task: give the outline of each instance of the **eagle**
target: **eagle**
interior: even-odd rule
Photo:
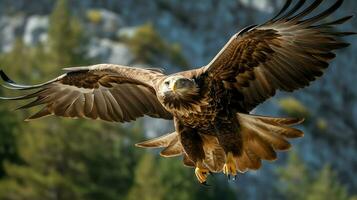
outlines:
[[[144,116],[173,120],[175,132],[136,144],[137,147],[154,148],[163,148],[160,154],[165,157],[182,156],[184,165],[195,168],[195,175],[200,183],[205,184],[208,176],[212,173],[223,173],[230,177],[251,170],[258,170],[261,166],[261,160],[273,161],[277,159],[277,151],[289,150],[290,146],[289,139],[303,137],[303,132],[292,127],[303,122],[303,119],[295,118],[262,116],[251,113],[254,108],[280,91],[291,92],[305,87],[322,75],[324,71],[335,57],[334,50],[345,48],[350,44],[343,41],[341,37],[356,34],[352,32],[341,32],[336,29],[336,25],[342,24],[353,17],[349,16],[330,21],[324,20],[340,7],[344,0],[336,0],[330,7],[316,15],[310,15],[324,0],[315,0],[306,6],[306,0],[299,0],[292,5],[292,0],[287,0],[282,9],[276,16],[263,24],[250,26],[233,35],[223,48],[207,65],[190,70],[167,75],[161,70],[156,68],[139,68],[110,64],[99,64],[90,66],[65,68],[64,74],[45,83],[34,85],[19,84],[10,79],[2,70],[0,74],[5,88],[27,92],[17,97],[0,97],[4,100],[20,100],[35,99],[18,109],[26,109],[36,106],[43,106],[39,111],[26,120],[31,120],[51,115],[73,118],[99,119],[111,122],[129,122]]]

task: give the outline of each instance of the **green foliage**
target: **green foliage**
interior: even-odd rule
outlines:
[[[130,142],[132,136],[136,136],[141,129],[134,129],[130,131],[108,123],[68,119],[43,119],[29,123],[23,123],[24,116],[22,112],[12,112],[13,103],[0,103],[0,124],[2,128],[0,146],[0,160],[3,167],[0,171],[4,177],[0,181],[0,199],[32,199],[36,200],[47,199],[113,199],[124,198],[132,183],[133,169],[136,164],[136,152]],[[85,55],[86,42],[83,32],[76,19],[71,16],[66,0],[59,0],[51,17],[48,47],[26,47],[21,40],[17,41],[12,51],[8,53],[0,55],[0,63],[8,73],[25,82],[36,82],[43,81],[40,75],[57,72],[60,67],[71,65],[83,65],[89,62]],[[0,90],[3,94],[8,91]]]
[[[308,170],[301,159],[299,158],[297,153],[293,152],[291,152],[288,159],[287,164],[286,166],[281,167],[277,169],[277,174],[279,175],[280,181],[280,187],[278,188],[282,194],[292,200],[297,200],[304,199],[305,195],[308,193],[309,189],[309,185],[310,179]]]
[[[209,181],[212,187],[208,188],[199,184],[193,172],[193,168],[188,168],[183,166],[181,159],[175,158],[170,158],[170,159],[159,157],[155,157],[149,153],[145,154],[136,168],[134,184],[128,196],[128,200],[140,199],[149,200],[155,199],[156,200],[179,200],[202,199],[233,199],[235,198],[235,194],[226,181],[223,182],[215,179],[210,179]]]
[[[325,199],[344,200],[353,199],[348,197],[348,194],[345,187],[340,183],[335,173],[333,172],[331,167],[327,165],[316,175],[312,173],[305,165],[303,161],[298,157],[297,153],[292,152],[289,157],[287,165],[283,167],[278,168],[277,173],[280,179],[280,187],[278,188],[281,193],[286,199],[299,200],[319,200]]]
[[[157,160],[153,155],[147,153],[141,158],[139,162],[135,171],[135,178],[133,186],[130,191],[127,198],[129,200],[134,200],[138,199],[147,200],[158,200],[163,199],[165,192],[158,177],[161,174],[156,170],[156,166]]]
[[[86,13],[86,18],[92,23],[97,24],[101,22],[102,20],[102,15],[100,11],[93,9],[92,10],[88,10]]]
[[[316,126],[320,132],[326,131],[328,127],[328,122],[323,118],[318,118],[316,121]]]
[[[306,198],[306,200],[323,200],[332,198],[336,200],[347,200],[349,199],[347,193],[346,188],[339,183],[336,174],[333,172],[331,167],[327,165],[320,172],[315,179],[311,184],[310,192],[308,194]]]
[[[188,64],[182,53],[181,48],[179,44],[170,44],[164,40],[162,38],[152,25],[153,24],[146,24],[137,28],[135,34],[131,37],[123,38],[124,42],[128,44],[135,57],[137,62],[142,62],[148,64],[154,65],[162,62],[160,60],[166,60],[181,67],[187,67]]]
[[[68,0],[58,0],[56,5],[50,18],[49,38],[49,42],[48,42],[51,54],[50,53],[51,64],[54,64],[58,66],[65,66],[82,64],[87,61],[85,57],[86,47],[85,43],[86,43],[83,30],[80,23],[77,18],[73,17],[70,12],[68,5]]]
[[[136,154],[132,145],[125,143],[125,136],[117,134],[127,132],[124,128],[117,130],[110,126],[102,123],[98,123],[94,124],[86,121],[72,120],[64,120],[60,123],[56,123],[51,119],[46,119],[47,124],[51,124],[51,126],[41,123],[28,124],[25,131],[19,141],[19,152],[26,165],[17,166],[8,164],[6,167],[8,178],[0,183],[0,187],[5,186],[7,192],[5,194],[0,192],[0,197],[11,199],[10,196],[19,196],[19,199],[117,199],[125,196],[131,185],[133,173],[132,166],[135,166],[135,160]],[[23,188],[24,192],[20,192]],[[13,187],[6,186],[12,185]]]
[[[293,117],[297,117],[308,118],[310,117],[309,109],[298,100],[292,97],[285,97],[287,98],[283,98],[278,101],[278,105],[279,105],[281,109],[289,115]]]
[[[5,172],[2,164],[6,161],[15,162],[19,162],[20,160],[16,147],[16,144],[17,134],[20,130],[20,127],[17,126],[18,122],[17,116],[11,117],[7,117],[11,114],[6,107],[1,106],[0,109],[0,128],[1,126],[0,136],[0,178],[3,177]]]

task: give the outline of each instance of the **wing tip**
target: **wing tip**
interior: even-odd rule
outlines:
[[[142,146],[142,143],[137,143],[136,142],[135,147],[146,148],[143,144]]]
[[[3,81],[10,83],[16,83],[10,79],[2,69],[0,69],[0,76]]]
[[[149,141],[143,141],[145,142],[140,142],[135,144],[136,147],[145,148],[161,148],[156,146],[155,146],[150,143],[147,142]]]

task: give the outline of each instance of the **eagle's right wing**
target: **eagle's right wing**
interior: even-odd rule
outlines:
[[[342,4],[344,0],[338,0],[330,7],[323,12],[312,17],[305,18],[321,4],[324,0],[316,0],[300,12],[298,11],[305,6],[305,0],[299,0],[291,10],[288,10],[292,0],[287,0],[286,4],[280,13],[275,17],[262,25],[256,26],[251,26],[234,35],[225,46],[208,65],[204,67],[203,74],[207,83],[218,84],[223,83],[226,89],[233,95],[231,105],[236,106],[247,111],[251,110],[256,106],[274,95],[277,90],[291,91],[308,86],[313,81],[318,77],[323,75],[324,69],[328,67],[330,61],[335,58],[334,50],[343,48],[349,45],[340,38],[354,33],[350,32],[341,32],[336,29],[336,25],[341,24],[349,20],[352,16],[345,17],[329,22],[323,22],[327,17],[338,9]]]
[[[172,115],[164,108],[158,100],[156,95],[155,88],[158,81],[165,76],[160,72],[150,69],[145,69],[106,64],[100,64],[87,67],[66,68],[67,73],[62,75],[57,78],[42,84],[29,86],[17,84],[7,77],[3,71],[0,71],[0,75],[6,84],[5,87],[17,90],[36,90],[35,92],[19,97],[0,97],[0,99],[11,100],[21,100],[35,98],[35,100],[19,108],[26,109],[34,106],[45,105],[40,111],[27,119],[34,119],[49,115],[55,115],[64,117],[100,119],[107,121],[128,122],[142,116],[147,115],[158,118],[171,119]]]

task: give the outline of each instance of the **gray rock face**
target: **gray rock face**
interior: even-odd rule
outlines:
[[[89,57],[94,58],[101,61],[102,62],[110,63],[124,65],[129,65],[133,60],[133,56],[129,49],[126,45],[122,43],[116,42],[106,39],[100,39],[96,38],[98,39],[92,39],[89,46]]]
[[[98,37],[105,38],[114,38],[119,28],[121,28],[124,24],[122,19],[115,13],[108,10],[102,9],[92,9],[87,11],[86,12],[86,17],[88,22],[87,26],[87,30],[90,31],[91,35],[94,35]]]
[[[43,42],[47,40],[47,34],[49,23],[49,19],[47,16],[43,16],[33,15],[35,16],[30,16],[27,20],[25,27],[25,31],[23,37],[24,43],[27,45],[33,46],[41,42]]]
[[[7,52],[11,50],[13,45],[16,38],[21,36],[23,32],[23,28],[25,23],[25,19],[23,15],[19,15],[12,17],[8,17],[6,16],[0,17],[0,52]]]

